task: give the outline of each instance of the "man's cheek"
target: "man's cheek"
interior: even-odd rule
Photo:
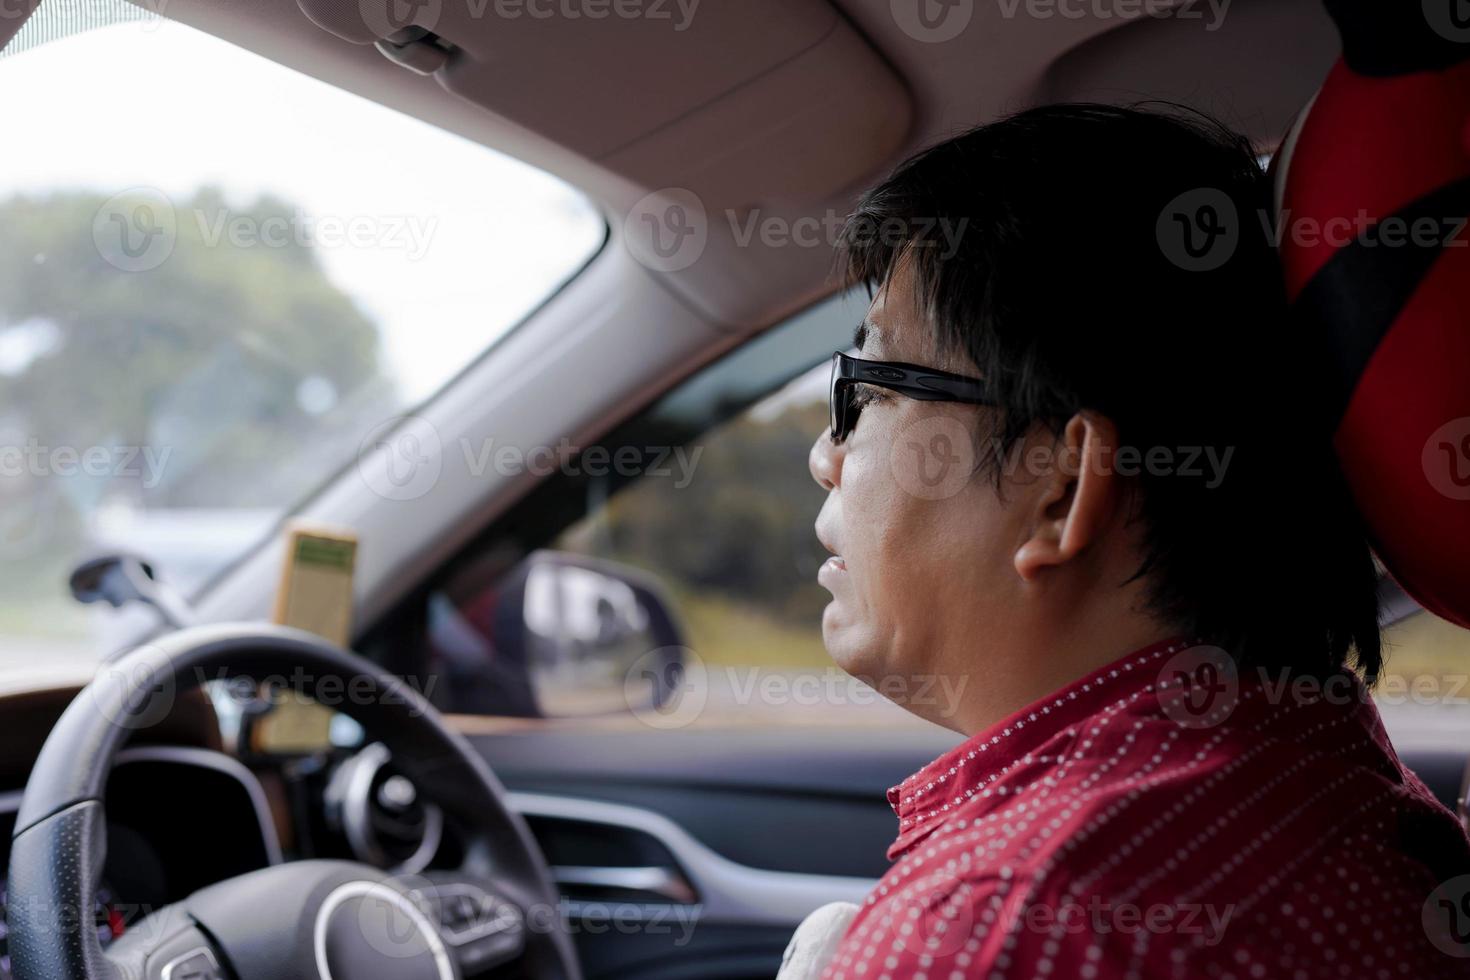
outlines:
[[[868,527],[855,529],[873,565],[887,572],[913,563],[916,557],[916,548],[921,546],[914,536],[922,533],[921,523],[914,520],[914,516],[902,496],[885,488],[872,494],[867,500],[872,520]]]
[[[855,432],[849,450],[844,460],[842,474],[842,487],[845,494],[861,496],[892,480],[886,468],[886,444],[882,441],[880,432],[876,431],[879,427],[875,426],[860,437]]]

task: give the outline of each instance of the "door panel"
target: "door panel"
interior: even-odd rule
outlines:
[[[767,870],[878,877],[887,869],[886,848],[896,834],[896,822],[885,791],[956,743],[958,736],[942,732],[845,731],[816,733],[801,731],[571,732],[562,730],[472,737],[474,743],[510,790],[578,796],[643,807],[668,816],[711,849],[729,859]]]
[[[471,736],[471,741],[497,772],[545,848],[561,887],[588,978],[749,978],[774,976],[793,929],[810,911],[830,901],[860,901],[889,865],[884,855],[897,830],[885,791],[953,745],[958,737],[944,732],[824,731],[621,732],[551,730]]]

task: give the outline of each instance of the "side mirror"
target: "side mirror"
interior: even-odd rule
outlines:
[[[111,554],[89,560],[76,567],[69,577],[69,588],[74,600],[84,604],[106,602],[117,609],[132,603],[142,603],[155,607],[166,623],[175,628],[182,628],[192,620],[192,614],[183,598],[171,587],[157,578],[152,565],[135,556],[124,554]]]
[[[573,554],[543,551],[528,556],[512,590],[505,595],[508,616],[497,618],[496,647],[502,649],[520,648],[540,714],[551,717],[599,715],[664,705],[679,689],[684,662],[685,634],[658,582],[645,573],[606,561]]]

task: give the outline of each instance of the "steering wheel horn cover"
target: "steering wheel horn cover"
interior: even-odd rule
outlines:
[[[340,977],[333,973],[332,964],[359,950],[343,951],[333,947],[341,942],[339,934],[346,931],[353,946],[366,946],[384,958],[425,959],[432,965],[432,974],[425,980],[456,980],[457,974],[453,961],[436,927],[409,897],[382,883],[360,880],[341,884],[329,894],[316,913],[313,947],[316,966],[322,980],[349,980],[356,974],[345,968]],[[389,915],[395,913],[411,925],[412,931],[406,934],[385,923],[373,922],[389,926],[377,932],[349,926],[363,926],[363,919],[378,919],[377,915],[364,910],[363,905],[369,902],[388,906]],[[423,945],[422,955],[412,947],[419,943]]]

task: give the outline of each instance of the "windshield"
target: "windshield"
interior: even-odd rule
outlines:
[[[0,59],[9,134],[0,181],[0,606],[1,663],[53,655],[98,656],[97,611],[67,597],[66,573],[80,557],[111,550],[137,551],[188,593],[260,542],[286,513],[352,457],[371,425],[424,401],[581,268],[604,240],[605,223],[588,201],[560,181],[502,155],[177,24],[150,17],[49,41]]]

